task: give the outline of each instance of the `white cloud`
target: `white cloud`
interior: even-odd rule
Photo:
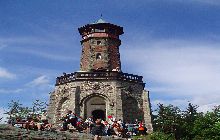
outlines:
[[[193,2],[197,2],[205,4],[216,5],[220,5],[220,1],[218,0],[192,0]]]
[[[62,55],[59,53],[60,54],[48,52],[37,51],[29,50],[25,49],[27,50],[19,50],[16,52],[21,52],[31,54],[36,56],[40,56],[40,57],[48,59],[58,61],[56,60],[61,61],[74,61],[78,60],[78,58],[76,59],[77,58],[70,55]]]
[[[3,68],[0,67],[0,78],[3,78],[12,79],[16,77],[16,75]]]
[[[1,42],[0,43],[0,50],[1,50],[7,47],[7,45],[5,43]]]
[[[181,99],[167,100],[161,100],[157,99],[159,100],[154,100],[150,103],[154,106],[158,106],[156,105],[160,104],[158,103],[167,105],[171,104],[175,106],[183,107],[183,105],[185,105],[189,102],[185,99]]]
[[[50,84],[50,82],[49,77],[48,77],[44,75],[43,75],[41,76],[40,76],[36,78],[30,82],[26,84],[25,85],[24,91],[29,92],[29,96],[30,94],[31,98],[36,99],[36,98],[39,99],[48,98],[48,93],[54,89],[54,85]]]
[[[75,57],[74,58],[73,52],[71,52],[73,49],[71,51],[69,50],[65,51],[67,52],[59,52],[62,51],[66,49],[72,48],[72,40],[59,39],[61,38],[60,36],[56,36],[49,34],[47,34],[47,36],[43,38],[44,37],[37,37],[39,36],[33,37],[20,37],[8,38],[4,38],[0,36],[0,50],[6,47],[8,47],[7,51],[11,52],[20,53],[31,54],[31,55],[40,57],[52,60],[65,61],[74,61],[79,59]],[[61,45],[64,49],[60,50]],[[51,46],[53,47],[52,50],[48,48],[51,48]],[[39,47],[34,47],[37,45]],[[58,51],[53,51],[56,50]]]
[[[150,90],[151,94],[157,93],[157,95],[161,94],[164,96],[168,96],[173,98],[176,100],[186,100],[198,105],[202,108],[205,106],[211,107],[210,104],[214,104],[219,103],[220,97],[220,85],[219,87],[220,79],[220,47],[219,49],[220,43],[216,43],[200,41],[169,40],[155,40],[148,42],[142,40],[140,44],[130,44],[122,50],[122,54],[126,54],[126,59],[124,58],[127,65],[130,65],[131,68],[136,68],[133,71],[143,75],[146,80],[152,84],[146,86]],[[134,46],[141,46],[141,47],[133,49]],[[168,100],[172,103],[174,103],[173,99]]]
[[[176,2],[187,3],[200,4],[204,4],[214,6],[219,6],[220,5],[220,1],[218,0],[169,0],[172,2]]]
[[[43,75],[39,77],[38,77],[26,85],[36,87],[37,86],[48,85],[49,84],[49,80],[47,76]]]
[[[0,93],[19,93],[24,90],[22,89],[0,89]]]

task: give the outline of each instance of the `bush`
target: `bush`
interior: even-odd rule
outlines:
[[[174,136],[171,132],[171,134],[166,134],[162,132],[155,132],[150,135],[150,140],[175,140]]]

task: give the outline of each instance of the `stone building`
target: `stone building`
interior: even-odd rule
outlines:
[[[101,19],[100,19],[94,23],[88,24],[78,29],[81,36],[82,51],[80,65],[80,71],[67,74],[65,73],[56,79],[55,90],[51,93],[49,106],[48,110],[48,114],[50,114],[50,122],[56,126],[60,123],[60,118],[65,114],[67,110],[72,110],[79,116],[86,118],[92,116],[95,118],[101,118],[105,120],[110,116],[132,123],[136,119],[144,121],[149,131],[152,131],[151,115],[149,95],[148,91],[144,90],[145,84],[142,79],[142,76],[135,75],[122,72],[119,49],[121,42],[119,36],[123,34],[123,27],[108,23]]]

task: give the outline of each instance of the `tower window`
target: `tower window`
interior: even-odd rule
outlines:
[[[97,41],[97,45],[101,45],[101,41]]]
[[[105,32],[105,29],[103,28],[98,28],[100,29],[95,29],[95,32]]]
[[[100,53],[97,53],[96,56],[96,60],[98,60],[102,59],[102,57]]]

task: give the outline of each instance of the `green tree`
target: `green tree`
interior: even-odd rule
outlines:
[[[212,112],[208,112],[201,117],[195,120],[195,124],[193,129],[192,131],[195,136],[194,139],[195,140],[199,139],[204,140],[219,140],[220,138],[220,106],[216,106],[214,110]]]
[[[47,103],[39,100],[38,99],[34,101],[32,105],[33,105],[32,108],[33,115],[34,114],[40,114],[44,111],[45,111],[47,107]]]
[[[172,105],[164,106],[163,104],[159,104],[158,107],[158,109],[156,111],[158,112],[154,119],[153,123],[155,132],[156,131],[163,132],[166,134],[173,134],[175,137],[177,139],[179,135],[179,131],[181,119],[181,110],[177,107]]]
[[[181,134],[181,139],[185,139],[188,140],[188,139],[190,140],[194,138],[196,136],[192,133],[193,127],[194,129],[195,120],[202,116],[202,113],[198,113],[197,111],[198,107],[197,105],[193,105],[192,103],[189,103],[187,108],[185,112],[184,110],[182,114],[182,119],[181,123],[182,122],[180,126],[182,127],[180,128]]]
[[[9,103],[8,104],[8,111],[4,112],[10,117],[8,117],[9,123],[11,123],[15,122],[17,118],[21,119],[25,119],[29,116],[33,118],[37,118],[35,117],[39,114],[42,114],[43,112],[44,111],[45,111],[47,107],[47,103],[39,100],[35,100],[32,105],[31,107],[23,107],[21,103],[19,101],[15,101],[13,100]]]
[[[7,111],[4,113],[8,115],[9,124],[10,123],[11,123],[15,122],[17,118],[21,119],[26,118],[30,111],[29,108],[25,107],[22,107],[22,104],[18,101],[11,100],[10,104],[9,102],[8,105],[8,111]]]

